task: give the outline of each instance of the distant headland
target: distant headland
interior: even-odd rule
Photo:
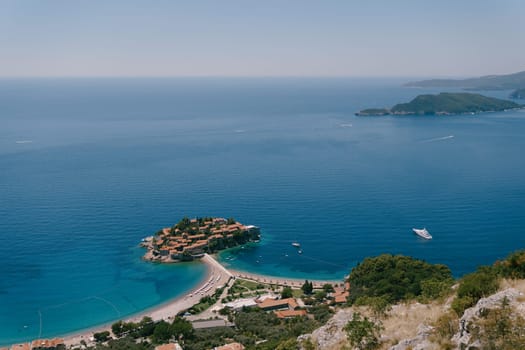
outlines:
[[[404,86],[409,87],[438,88],[461,88],[467,90],[516,90],[510,94],[511,98],[524,98],[525,82],[525,71],[504,75],[491,75],[473,78],[463,79],[434,79],[410,82],[406,83]]]
[[[355,114],[359,116],[373,116],[396,115],[443,115],[466,114],[473,114],[483,112],[495,112],[513,109],[523,108],[524,106],[511,101],[494,98],[472,93],[441,93],[436,95],[427,94],[418,96],[408,103],[402,103],[396,105],[390,109],[382,108],[377,108],[365,109]]]
[[[453,87],[462,88],[470,90],[504,90],[517,89],[525,87],[525,71],[504,75],[490,75],[479,77],[463,79],[434,79],[410,82],[407,83],[403,86],[412,87]]]
[[[142,258],[146,260],[167,263],[185,261],[189,261],[203,257],[205,253],[213,253],[224,249],[233,247],[250,242],[258,242],[260,239],[260,230],[258,227],[251,225],[246,226],[238,222],[233,218],[228,219],[215,217],[196,218],[190,219],[185,217],[172,227],[165,228],[159,231],[153,236],[143,239],[141,246],[146,248],[147,252]]]

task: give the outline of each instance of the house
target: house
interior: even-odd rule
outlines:
[[[181,346],[177,343],[169,343],[167,344],[163,344],[155,347],[155,350],[183,350]]]
[[[295,310],[298,306],[297,302],[292,298],[289,298],[285,299],[280,299],[276,300],[270,299],[266,299],[259,303],[258,307],[265,311],[282,310],[284,309]]]
[[[219,347],[215,347],[214,350],[244,350],[245,348],[242,344],[235,342],[234,343],[230,343]]]
[[[349,295],[350,284],[347,281],[344,286],[345,287],[334,287],[334,292],[330,295],[334,298],[334,302],[338,304],[342,303],[346,303]]]
[[[11,350],[31,350],[31,346],[30,343],[22,343],[20,344],[16,344],[11,346]]]
[[[277,317],[281,319],[297,317],[306,316],[307,314],[306,310],[276,310],[274,312]]]
[[[34,350],[60,350],[65,349],[65,347],[64,340],[60,338],[49,339],[41,339],[33,340],[31,344],[31,349]]]

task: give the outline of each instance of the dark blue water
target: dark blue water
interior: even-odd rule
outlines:
[[[159,266],[140,261],[139,239],[186,216],[234,216],[243,223],[261,226],[264,240],[258,245],[222,254],[223,261],[239,269],[290,277],[340,279],[363,257],[384,253],[403,253],[450,266],[457,277],[524,246],[525,179],[525,112],[518,112],[435,118],[405,117],[358,118],[352,114],[361,108],[390,106],[430,90],[400,88],[402,80],[302,79],[44,79],[38,80],[0,80],[0,231],[3,242],[0,246],[0,344],[60,334],[115,320],[183,294],[204,276],[202,264]],[[431,242],[418,239],[410,229],[425,226],[435,238]],[[302,256],[290,244],[295,240],[302,244]],[[504,97],[507,91],[491,95]]]

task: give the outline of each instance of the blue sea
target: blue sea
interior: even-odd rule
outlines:
[[[202,264],[157,265],[141,261],[140,239],[187,216],[233,216],[241,222],[261,227],[262,242],[220,254],[221,261],[233,268],[277,276],[317,279],[341,279],[363,258],[384,253],[404,254],[448,265],[458,277],[525,246],[525,156],[525,111],[516,111],[470,116],[430,117],[355,117],[354,112],[367,107],[388,107],[437,90],[402,88],[403,79],[239,78],[184,78],[172,79],[0,79],[0,344],[60,335],[123,318],[186,293],[204,278],[205,270]],[[426,227],[435,239],[426,242],[413,234],[412,227]],[[486,93],[498,97],[506,97],[510,91]],[[300,242],[303,254],[290,244]]]

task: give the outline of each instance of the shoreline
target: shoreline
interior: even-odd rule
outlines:
[[[235,278],[253,281],[266,284],[270,284],[282,286],[287,286],[300,288],[304,283],[306,279],[313,284],[314,288],[322,288],[323,285],[328,283],[333,285],[340,284],[344,284],[345,277],[340,280],[327,280],[294,278],[278,276],[273,276],[232,269],[227,269],[232,273]]]
[[[167,320],[173,319],[178,313],[189,308],[198,303],[201,298],[207,295],[213,295],[218,288],[226,285],[233,275],[213,258],[206,254],[200,261],[206,265],[206,274],[199,284],[182,295],[158,305],[156,305],[121,319],[125,322],[138,322],[145,316],[151,317],[154,321],[158,321],[162,319]],[[81,330],[71,332],[60,337],[64,339],[65,346],[76,345],[82,340],[89,342],[94,333],[105,331],[111,331],[111,325],[119,320],[116,320],[111,322]],[[202,290],[208,287],[211,287],[206,291]]]
[[[229,282],[231,278],[248,280],[262,283],[299,288],[304,284],[304,279],[282,277],[265,275],[227,268],[220,263],[216,255],[205,254],[199,261],[206,265],[206,273],[202,280],[193,288],[182,295],[128,316],[117,320],[57,336],[47,337],[42,338],[62,338],[66,346],[77,345],[83,340],[90,343],[94,333],[105,331],[111,331],[111,325],[119,320],[126,322],[138,322],[145,316],[151,317],[154,321],[158,321],[162,319],[169,321],[182,311],[190,308],[199,302],[202,297],[213,295],[217,289],[224,286]],[[344,283],[344,277],[340,280],[310,280],[313,284],[315,288],[321,288],[325,283],[338,284]],[[17,343],[26,343],[30,341],[26,341]]]

